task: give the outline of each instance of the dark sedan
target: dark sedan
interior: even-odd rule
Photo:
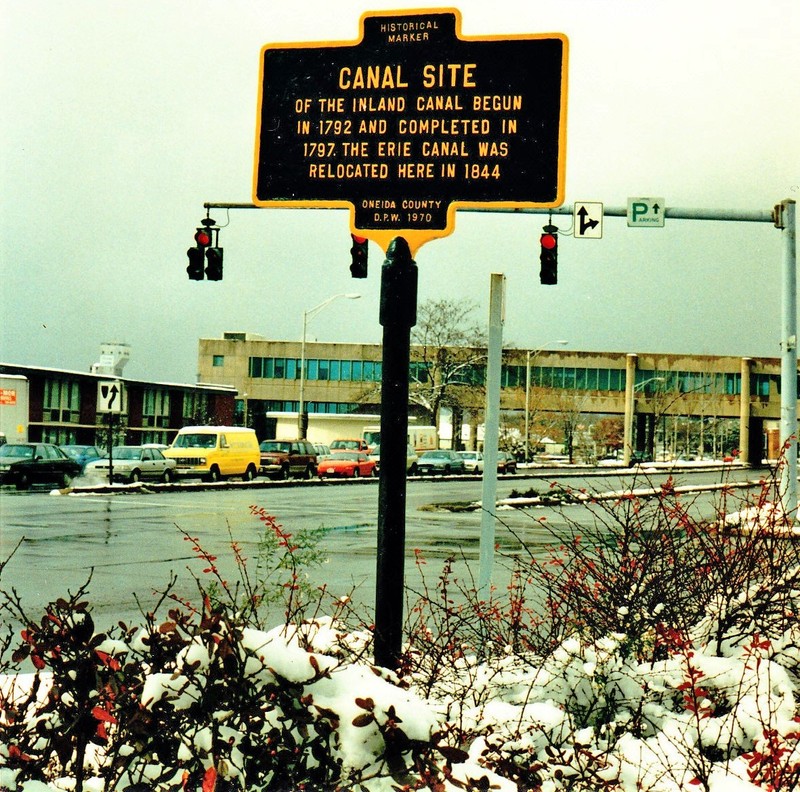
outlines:
[[[69,457],[57,445],[45,443],[30,443],[28,444],[6,444],[0,447],[0,483],[13,484],[19,489],[28,489],[33,483],[54,484],[61,487],[67,487],[72,479],[81,474],[81,465]]]
[[[466,471],[464,459],[454,451],[441,449],[439,450],[432,450],[424,452],[418,459],[416,465],[418,475],[433,474],[448,474],[465,473]]]

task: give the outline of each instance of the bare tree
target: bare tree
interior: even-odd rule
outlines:
[[[453,410],[454,416],[461,415],[465,406],[480,402],[479,395],[484,392],[486,356],[486,336],[481,326],[471,317],[477,306],[471,302],[442,299],[425,301],[418,308],[416,325],[412,330],[410,402],[423,408],[432,424],[437,427],[441,408],[448,407]],[[454,420],[454,438],[456,442],[457,424]]]

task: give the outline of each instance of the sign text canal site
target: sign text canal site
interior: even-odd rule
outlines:
[[[262,51],[262,89],[257,140],[254,196],[256,205],[353,206],[353,228],[365,230],[432,230],[439,236],[450,231],[450,205],[556,206],[562,202],[565,130],[566,39],[559,34],[492,39],[460,39],[457,35],[457,11],[362,16],[362,38],[355,44],[268,46]]]

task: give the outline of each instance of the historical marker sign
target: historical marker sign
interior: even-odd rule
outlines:
[[[567,40],[561,33],[482,38],[460,38],[460,13],[454,9],[424,11],[370,12],[361,17],[361,38],[354,42],[318,44],[267,45],[263,48],[254,180],[254,203],[262,206],[351,207],[351,229],[386,246],[393,237],[404,235],[413,250],[423,242],[452,232],[456,207],[556,207],[563,202],[565,160]]]

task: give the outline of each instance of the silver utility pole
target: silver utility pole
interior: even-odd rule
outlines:
[[[498,443],[499,427],[503,315],[505,276],[500,273],[492,273],[490,281],[490,298],[485,420],[483,457],[481,531],[479,553],[479,598],[489,600],[494,553],[495,537]]]
[[[782,230],[784,245],[783,256],[782,321],[781,412],[780,440],[784,456],[780,469],[781,473],[780,492],[786,517],[796,520],[797,504],[797,427],[797,310],[796,243],[796,203],[792,200],[786,200],[775,207],[774,217],[776,226]]]

